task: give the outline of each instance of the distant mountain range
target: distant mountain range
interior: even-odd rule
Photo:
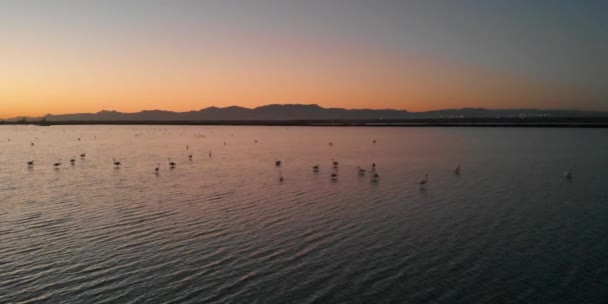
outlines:
[[[25,119],[29,121],[39,121],[43,119],[50,122],[73,121],[276,121],[299,120],[385,120],[443,118],[486,118],[551,117],[555,118],[564,117],[608,117],[608,112],[593,111],[563,110],[515,109],[495,109],[473,108],[451,109],[422,112],[411,112],[404,110],[385,109],[381,110],[369,109],[324,108],[317,105],[291,104],[272,104],[251,109],[242,107],[234,106],[222,108],[210,107],[196,111],[180,112],[157,110],[149,110],[133,113],[123,113],[115,111],[102,111],[95,113],[88,113],[53,115],[49,114],[42,117],[19,117],[6,120],[9,121]]]

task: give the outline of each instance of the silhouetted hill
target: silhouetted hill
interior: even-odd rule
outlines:
[[[272,104],[251,109],[234,106],[224,108],[210,107],[198,111],[176,112],[157,110],[149,110],[133,113],[123,113],[115,111],[102,111],[95,113],[84,113],[55,115],[49,114],[42,117],[48,121],[167,121],[186,121],[213,120],[217,121],[236,120],[329,120],[334,119],[338,120],[361,119],[400,119],[409,117],[409,112],[401,110],[378,110],[360,109],[354,110],[338,108],[323,108],[317,105],[310,105],[292,104],[284,105]],[[28,118],[35,121],[41,118]]]
[[[272,104],[251,109],[235,106],[223,108],[211,107],[196,111],[180,112],[157,110],[149,110],[133,113],[123,113],[115,111],[102,111],[95,113],[89,113],[54,115],[50,114],[43,117],[33,118],[24,118],[30,121],[35,121],[43,119],[50,122],[73,121],[157,121],[268,121],[311,120],[389,120],[412,119],[427,119],[490,118],[534,118],[545,117],[549,118],[572,117],[608,117],[608,112],[568,110],[509,109],[495,109],[473,108],[451,109],[422,112],[409,112],[405,110],[383,109],[385,110],[330,108],[324,108],[317,105],[289,104]],[[18,119],[9,119],[10,122]]]

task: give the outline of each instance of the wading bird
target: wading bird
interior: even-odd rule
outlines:
[[[366,171],[365,169],[364,169],[359,166],[357,166],[358,170],[358,174],[361,175],[365,175]]]
[[[421,188],[425,186],[428,182],[428,174],[425,174],[425,178],[419,182],[419,184]]]
[[[379,181],[379,177],[381,177],[376,173],[375,172],[372,176],[372,180],[371,181],[375,183]]]

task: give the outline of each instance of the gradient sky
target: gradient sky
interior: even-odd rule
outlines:
[[[498,1],[314,0],[122,1],[0,0],[0,117],[98,111],[104,109],[132,112],[144,109],[160,109],[184,111],[207,107],[236,105],[251,107],[272,103],[316,103],[325,107],[370,108],[394,108],[418,111],[445,108],[475,107],[498,108],[566,108],[608,110],[608,1],[530,1],[510,0]]]

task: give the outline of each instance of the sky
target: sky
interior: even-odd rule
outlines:
[[[0,118],[111,110],[127,112],[155,109],[182,111],[196,110],[211,106],[224,107],[234,105],[249,107],[278,103],[318,104],[324,107],[369,108],[392,108],[413,111],[468,107],[608,110],[608,1],[447,0],[443,1],[369,0],[202,0],[198,1],[114,0],[83,1],[75,0],[0,0]]]

